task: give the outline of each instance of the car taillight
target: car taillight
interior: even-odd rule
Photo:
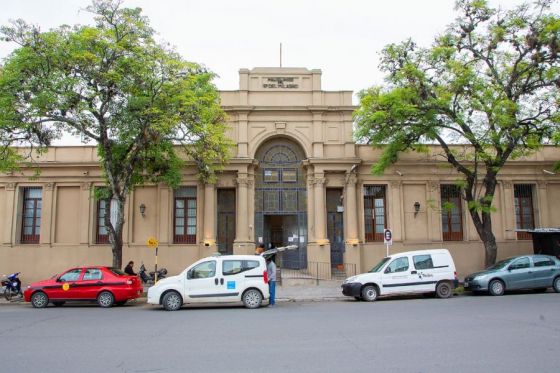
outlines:
[[[132,285],[133,283],[134,282],[130,279],[128,279],[127,282],[128,285]]]
[[[263,271],[263,276],[265,285],[266,284],[268,284],[268,275],[267,271]]]

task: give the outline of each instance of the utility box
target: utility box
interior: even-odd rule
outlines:
[[[529,230],[526,232],[531,233],[532,237],[534,253],[537,254],[542,254],[554,256],[560,259],[560,228],[536,228],[538,229]]]

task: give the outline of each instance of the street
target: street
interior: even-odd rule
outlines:
[[[240,307],[185,307],[175,312],[166,312],[160,308],[139,304],[102,309],[94,305],[71,305],[58,308],[34,309],[28,304],[0,305],[0,346],[3,372],[52,372],[56,371],[105,372],[329,372],[558,372],[560,365],[560,295],[549,292],[542,294],[527,292],[498,297],[465,295],[444,300],[431,298],[382,299],[373,303],[359,302],[353,300],[325,302],[281,302],[277,306],[251,310]]]

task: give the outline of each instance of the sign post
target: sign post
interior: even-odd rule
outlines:
[[[389,254],[389,246],[392,245],[392,231],[389,229],[384,229],[384,242],[386,246],[386,255],[388,258]]]
[[[157,278],[158,272],[157,268],[158,248],[158,240],[154,237],[149,237],[147,240],[147,244],[149,248],[155,249],[155,268],[154,279],[154,283],[157,283],[158,279]]]

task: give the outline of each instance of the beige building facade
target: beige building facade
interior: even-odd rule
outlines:
[[[158,263],[174,275],[199,258],[216,253],[253,253],[257,243],[277,245],[297,244],[299,248],[283,257],[282,265],[288,268],[304,269],[320,262],[330,269],[350,264],[358,271],[366,271],[386,254],[382,231],[387,227],[394,233],[390,252],[430,248],[448,248],[454,257],[460,276],[484,267],[484,249],[466,211],[465,203],[458,198],[455,185],[458,175],[439,155],[440,149],[434,146],[428,154],[407,153],[382,176],[375,176],[369,171],[381,152],[353,141],[352,91],[324,91],[321,87],[321,71],[301,68],[256,68],[251,70],[240,69],[240,90],[221,92],[222,106],[229,116],[230,136],[236,143],[232,159],[215,184],[202,184],[197,181],[194,168],[184,168],[182,186],[175,191],[162,184],[138,187],[131,194],[126,205],[123,262],[130,260],[153,267],[155,254],[145,243],[152,235],[160,241]],[[104,185],[94,146],[53,147],[35,160],[42,171],[38,177],[31,178],[33,171],[0,175],[0,273],[21,271],[24,283],[44,278],[73,266],[95,264],[110,265],[112,257],[102,216],[111,213],[111,201],[96,201],[93,191]],[[495,201],[493,225],[499,248],[498,258],[532,251],[532,242],[518,229],[560,226],[560,177],[549,171],[560,156],[556,147],[545,147],[529,157],[509,162],[501,173]]]

